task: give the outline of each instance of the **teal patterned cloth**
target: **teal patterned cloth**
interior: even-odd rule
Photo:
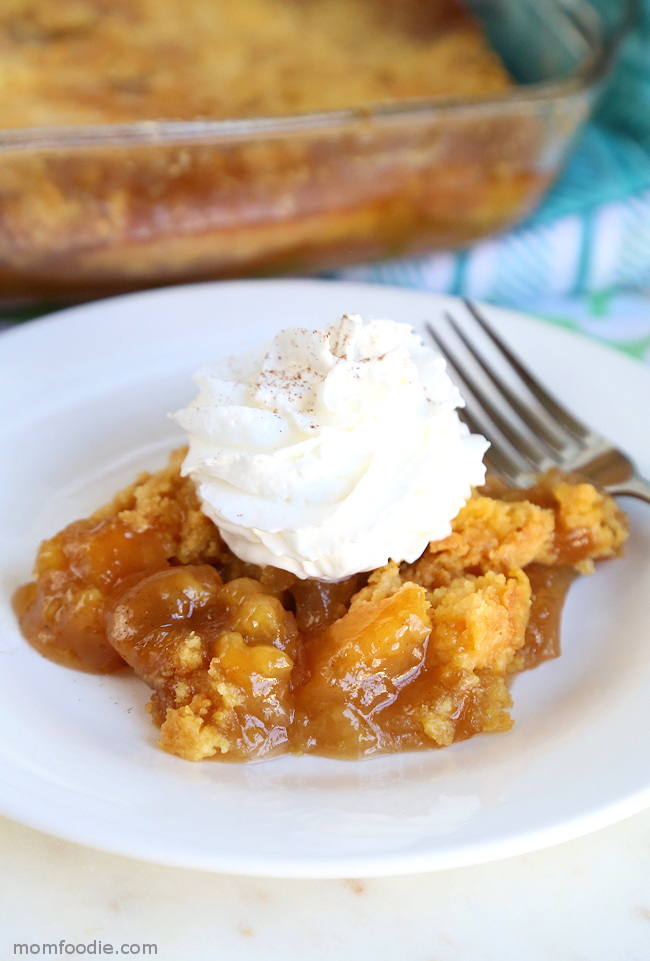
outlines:
[[[564,173],[551,190],[542,206],[513,232],[481,242],[461,253],[439,253],[412,259],[368,265],[343,272],[338,276],[463,295],[539,314],[593,319],[586,325],[591,333],[604,330],[613,335],[603,319],[615,309],[619,326],[618,341],[629,344],[632,351],[650,357],[649,337],[642,331],[644,314],[650,317],[650,0],[638,0],[634,27],[624,43],[615,72],[606,87],[591,120],[582,133]],[[591,0],[606,14],[623,0]],[[620,319],[621,312],[632,311],[627,323]]]

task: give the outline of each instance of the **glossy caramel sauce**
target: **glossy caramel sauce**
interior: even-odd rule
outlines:
[[[574,567],[563,565],[549,567],[539,564],[531,564],[526,570],[531,586],[531,609],[526,631],[526,641],[519,655],[523,658],[523,669],[533,668],[543,661],[559,656],[561,652],[561,616],[569,589],[578,574]]]

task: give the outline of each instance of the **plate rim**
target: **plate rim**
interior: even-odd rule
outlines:
[[[36,829],[69,841],[116,854],[164,864],[262,877],[306,878],[384,876],[444,869],[482,863],[532,851],[584,835],[650,807],[650,783],[646,788],[592,813],[530,833],[526,844],[515,836],[508,845],[500,841],[501,853],[492,851],[489,841],[473,852],[462,848],[455,855],[450,854],[434,863],[429,852],[409,857],[350,859],[346,865],[340,862],[304,863],[290,859],[283,863],[274,858],[273,868],[263,860],[239,865],[230,858],[184,859],[151,850],[134,850],[132,844],[103,844],[80,831],[65,832],[43,819],[18,817],[15,811],[7,813],[4,798],[0,798],[0,810],[9,817]],[[279,278],[268,280],[243,280],[185,285],[132,293],[67,308],[0,334],[0,343],[17,342],[19,352],[47,323],[54,330],[69,326],[70,322],[93,323],[97,321],[87,317],[89,311],[108,315],[126,301],[151,303],[151,299],[183,297],[190,291],[195,295],[208,291],[275,287],[296,289],[331,288],[355,290],[364,295],[406,298],[415,303],[443,304],[460,303],[458,298],[405,288],[345,281]],[[486,304],[485,309],[492,316],[504,315],[514,321],[524,320],[568,343],[587,345],[599,355],[616,356],[621,368],[643,372],[641,376],[650,383],[650,371],[643,363],[585,335],[517,311]],[[0,373],[5,362],[0,354]]]

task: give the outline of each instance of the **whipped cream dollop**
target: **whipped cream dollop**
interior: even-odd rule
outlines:
[[[171,416],[189,434],[189,449],[181,470],[195,482],[204,512],[214,521],[231,550],[244,561],[286,569],[300,577],[335,580],[384,565],[389,560],[413,562],[431,541],[448,536],[452,521],[471,493],[486,478],[482,458],[488,444],[482,436],[470,434],[455,410],[464,403],[447,374],[443,357],[425,344],[410,326],[388,320],[362,320],[358,315],[346,315],[325,329],[286,329],[264,348],[212,362],[193,375],[200,392],[191,404]]]

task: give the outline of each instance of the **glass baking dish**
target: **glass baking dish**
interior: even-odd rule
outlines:
[[[558,171],[610,67],[621,31],[606,29],[592,7],[582,0],[476,0],[471,4],[518,86],[491,98],[420,99],[334,112],[248,120],[145,121],[132,124],[0,130],[0,296],[5,304],[50,299],[73,300],[149,286],[212,278],[326,270],[356,262],[439,248],[456,248],[515,223],[535,206]]]

